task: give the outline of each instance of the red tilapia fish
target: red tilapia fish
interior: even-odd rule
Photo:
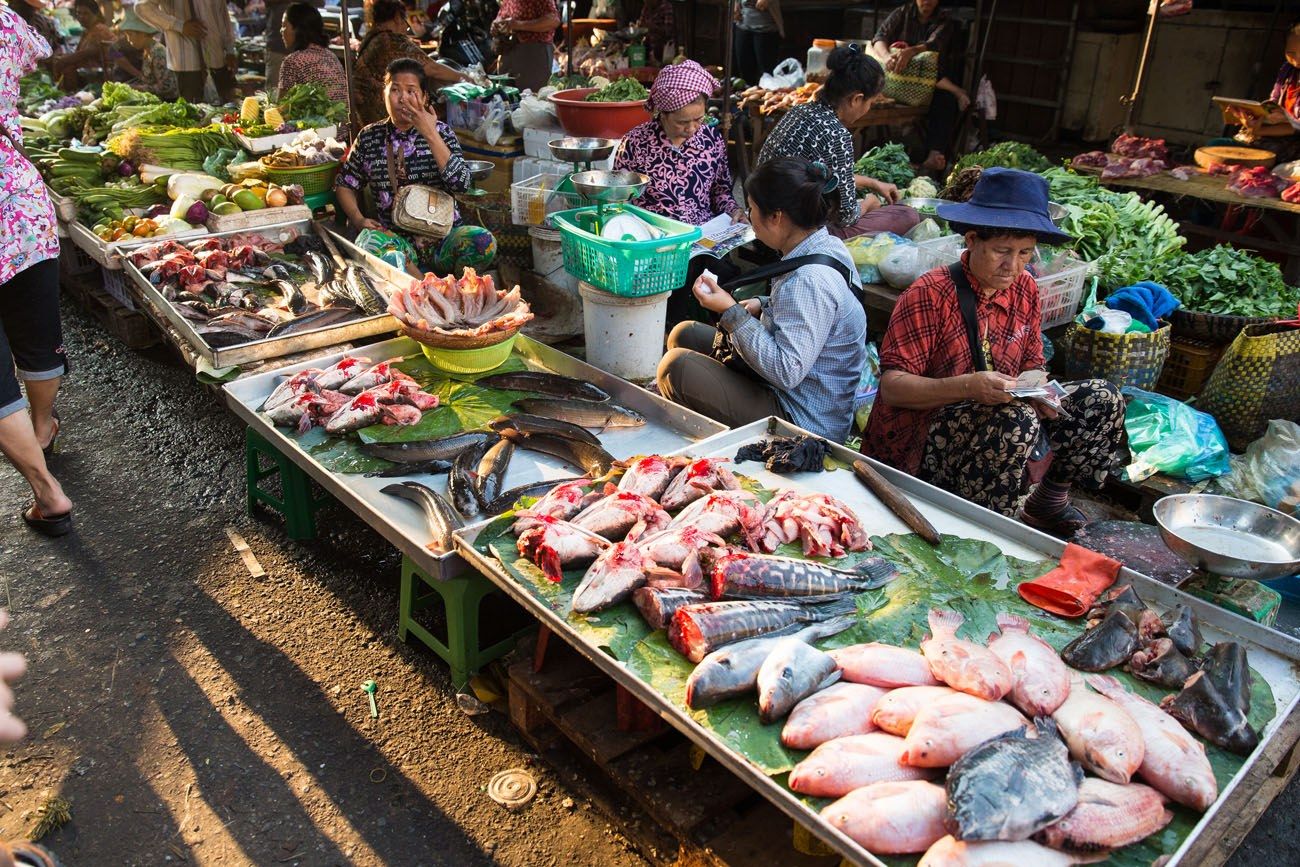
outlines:
[[[937,772],[931,769],[915,768],[901,764],[900,757],[904,749],[904,739],[882,732],[872,732],[867,734],[844,736],[829,740],[814,749],[808,757],[796,765],[789,775],[789,786],[794,792],[815,797],[839,798],[859,788],[876,783],[933,778]]]
[[[804,601],[826,601],[848,593],[862,592],[883,586],[897,577],[898,573],[892,565],[880,558],[864,561],[851,570],[842,570],[805,560],[733,551],[719,555],[705,555],[710,565],[711,590],[715,599],[775,598],[800,599]]]
[[[560,583],[565,568],[592,562],[606,548],[610,545],[609,541],[589,531],[553,517],[538,515],[533,519],[537,522],[518,536],[517,549],[521,555],[533,561],[552,582]]]
[[[922,779],[875,783],[853,791],[825,808],[821,814],[827,821],[874,854],[907,854],[924,852],[946,834],[944,823],[946,796],[942,786]]]
[[[402,404],[382,404],[375,394],[370,392],[362,392],[326,420],[324,426],[327,433],[338,435],[380,423],[388,424],[411,425],[419,423],[422,413],[413,406]]]
[[[883,688],[845,682],[832,685],[804,699],[793,708],[782,730],[781,739],[784,746],[794,749],[809,750],[834,739],[870,733],[877,728],[871,720],[872,711],[887,691]]]
[[[770,553],[780,545],[802,540],[804,556],[841,557],[848,551],[862,551],[871,549],[871,542],[855,513],[845,504],[828,494],[816,493],[801,494],[787,489],[768,502],[758,550]]]
[[[914,686],[934,686],[939,685],[924,657],[916,651],[882,643],[865,643],[835,649],[830,652],[843,671],[847,681],[891,688]]]
[[[669,642],[691,662],[698,663],[710,652],[726,644],[763,635],[794,632],[803,624],[820,622],[855,610],[853,600],[822,605],[809,605],[772,601],[726,601],[684,606],[675,612],[668,633]]]
[[[1000,633],[989,636],[988,649],[1006,665],[1012,674],[1012,687],[1008,699],[1028,716],[1050,715],[1065,701],[1070,689],[1068,670],[1055,649],[1031,632],[1028,620],[1017,615],[999,613],[996,618]]]
[[[689,460],[682,457],[665,457],[657,455],[652,455],[635,459],[628,463],[625,472],[618,485],[619,490],[639,493],[657,500],[664,494],[673,478]]]
[[[665,510],[674,511],[684,507],[715,490],[739,490],[740,486],[735,477],[724,465],[729,459],[702,458],[691,462],[675,476],[660,499],[661,504]]]
[[[1083,851],[1103,851],[1132,845],[1159,831],[1173,819],[1173,813],[1166,809],[1161,794],[1154,789],[1140,784],[1121,785],[1088,776],[1078,786],[1078,804],[1069,814],[1036,834],[1035,839],[1055,848]]]
[[[1109,698],[1088,690],[1081,675],[1073,674],[1068,698],[1052,715],[1073,757],[1087,770],[1113,783],[1126,784],[1142,764],[1145,753],[1145,745],[1142,731],[1129,712]]]
[[[955,689],[989,701],[997,701],[1010,692],[1012,684],[1011,672],[1003,662],[987,648],[955,636],[965,619],[958,611],[931,609],[927,618],[933,635],[921,642],[921,649],[935,677]]]
[[[517,535],[538,524],[538,517],[545,517],[567,520],[578,514],[587,507],[603,498],[603,494],[598,491],[588,491],[585,487],[591,484],[586,478],[562,483],[553,488],[533,505],[517,513],[517,519],[512,526],[512,532]]]
[[[423,411],[434,409],[439,405],[439,399],[437,395],[424,392],[414,380],[406,379],[396,379],[389,382],[366,390],[373,394],[380,403],[389,404],[407,404]]]

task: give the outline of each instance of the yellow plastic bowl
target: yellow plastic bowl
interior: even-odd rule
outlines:
[[[508,339],[496,344],[480,348],[458,350],[420,344],[421,351],[431,364],[443,370],[454,373],[480,373],[500,367],[509,358],[517,335],[511,335]]]

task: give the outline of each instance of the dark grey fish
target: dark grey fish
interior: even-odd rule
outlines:
[[[383,493],[405,499],[419,506],[424,512],[432,540],[428,545],[429,549],[440,552],[450,551],[452,546],[451,532],[464,525],[457,516],[453,521],[454,511],[436,491],[416,482],[409,481],[404,483],[388,485],[381,489]]]
[[[1058,736],[1055,723],[1049,718],[1040,717],[1035,720],[1038,736],[1030,739],[1022,729],[990,739],[964,755],[949,768],[946,786],[949,807],[944,823],[955,838],[965,841],[1023,840],[1067,815],[1078,804],[1078,787],[1083,778],[1082,768],[1070,761],[1067,747]]]
[[[630,409],[614,404],[570,399],[548,398],[529,398],[514,401],[512,405],[530,414],[557,419],[583,427],[603,431],[611,428],[640,427],[646,423],[645,417]]]
[[[452,504],[462,517],[467,520],[479,514],[483,506],[476,491],[475,471],[479,462],[489,447],[488,443],[467,447],[456,457],[449,475],[448,491]]]
[[[341,281],[351,301],[369,315],[379,315],[386,312],[388,307],[388,299],[378,290],[368,272],[354,263],[349,263],[346,267]]]
[[[1196,665],[1186,658],[1176,647],[1170,638],[1160,638],[1146,645],[1132,655],[1129,666],[1132,673],[1139,678],[1165,687],[1177,690],[1182,688],[1190,677],[1197,669]]]
[[[452,464],[449,460],[429,460],[417,463],[401,463],[381,471],[366,473],[365,477],[391,478],[422,474],[438,474],[450,472]]]
[[[1251,676],[1246,651],[1238,642],[1222,642],[1214,645],[1206,656],[1201,667],[1230,701],[1244,713],[1249,714],[1250,704]]]
[[[281,294],[284,307],[296,315],[300,315],[306,311],[309,305],[307,299],[298,286],[288,279],[274,281],[273,287]]]
[[[301,257],[316,283],[322,285],[334,279],[335,275],[335,269],[333,263],[325,256],[316,250],[307,250]]]
[[[588,401],[609,401],[609,394],[602,389],[586,381],[550,373],[537,371],[520,371],[488,375],[475,380],[475,384],[485,387],[504,390],[522,391],[548,395],[556,397]]]
[[[359,317],[361,312],[353,308],[328,307],[275,326],[267,336],[272,338],[288,336],[320,328],[332,326]]]
[[[766,725],[785,717],[802,700],[839,680],[841,676],[837,663],[830,655],[811,646],[795,636],[779,639],[758,669],[757,679],[759,720]]]
[[[1122,585],[1124,586],[1111,588],[1102,598],[1095,603],[1089,611],[1087,617],[1089,621],[1102,619],[1113,610],[1119,610],[1129,617],[1134,626],[1138,626],[1141,612],[1147,608],[1146,604],[1138,595],[1132,585]]]
[[[1063,648],[1060,655],[1066,663],[1080,671],[1097,672],[1104,671],[1124,663],[1139,649],[1138,629],[1124,611],[1113,608],[1098,625],[1086,631]]]
[[[1178,604],[1164,619],[1165,632],[1179,652],[1188,657],[1198,656],[1203,642],[1196,615],[1191,608],[1183,604]]]
[[[653,630],[666,628],[676,610],[686,605],[706,602],[709,598],[704,592],[678,587],[642,587],[633,592],[633,600],[646,623]]]
[[[482,506],[496,498],[502,491],[505,476],[515,449],[514,443],[503,438],[487,450],[479,462],[476,470],[475,491]]]
[[[364,443],[359,447],[364,454],[397,463],[412,464],[433,461],[452,461],[467,449],[480,446],[485,449],[499,438],[494,434],[480,431],[468,431],[436,439],[393,443]]]
[[[1251,753],[1258,744],[1259,736],[1250,725],[1247,713],[1239,706],[1234,698],[1225,694],[1206,669],[1193,674],[1178,694],[1165,697],[1161,702],[1161,708],[1181,722],[1185,727],[1224,749],[1243,755]]]
[[[553,456],[583,470],[585,474],[592,478],[603,476],[609,472],[615,460],[613,456],[602,448],[588,443],[565,439],[551,435],[538,435],[524,436],[514,429],[505,429],[501,432],[504,437],[512,440],[519,447]]]
[[[489,427],[498,433],[507,428],[513,428],[526,436],[538,434],[550,434],[589,443],[600,447],[600,440],[594,435],[581,426],[557,419],[523,413],[510,416],[501,416],[489,422]]]
[[[206,305],[194,302],[179,302],[172,305],[182,317],[192,322],[198,322],[206,324],[212,317],[211,311]]]
[[[205,327],[198,329],[197,333],[210,348],[224,348],[264,339],[268,335],[263,332],[254,331],[237,325],[229,324],[215,327]]]
[[[261,277],[272,280],[289,280],[291,277],[291,272],[284,262],[277,262],[269,265],[260,272]]]
[[[517,486],[504,492],[485,504],[484,511],[490,515],[500,514],[510,509],[523,497],[541,497],[549,491],[559,485],[567,482],[583,480],[580,477],[569,477],[560,479],[544,480]]]

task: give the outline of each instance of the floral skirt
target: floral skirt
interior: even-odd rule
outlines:
[[[466,266],[482,272],[490,268],[496,259],[497,243],[493,234],[484,227],[464,225],[453,228],[446,238],[442,239],[369,230],[358,233],[356,245],[400,269],[405,269],[406,262],[413,262],[423,272],[432,272],[442,276],[450,275],[458,277]]]
[[[1028,465],[1031,453],[1045,433],[1054,457],[1045,478],[1058,483],[1077,483],[1098,490],[1117,463],[1122,440],[1125,402],[1119,390],[1106,380],[1094,379],[1063,384],[1070,395],[1063,400],[1063,413],[1055,420],[1040,420],[1030,403],[1020,401],[994,406],[963,402],[942,407],[933,414],[918,477],[970,501],[1013,518],[1029,485]]]

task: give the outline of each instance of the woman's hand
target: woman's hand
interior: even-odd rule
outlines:
[[[955,87],[952,93],[956,100],[960,112],[965,112],[971,103],[970,97],[966,91],[959,87]]]
[[[357,219],[349,218],[349,225],[358,232],[367,229],[384,231],[385,227],[377,220],[360,216]]]
[[[983,405],[1000,405],[1009,403],[1013,398],[1007,389],[1016,382],[1016,378],[994,371],[979,371],[964,375],[964,392],[967,398]]]
[[[756,298],[752,298],[740,303],[749,314],[756,318],[761,317],[762,306],[760,300]]]
[[[867,188],[878,194],[886,200],[890,204],[897,203],[901,197],[901,193],[896,185],[872,179],[868,179],[868,183]]]
[[[698,302],[708,311],[720,315],[738,303],[731,295],[720,288],[716,281],[712,277],[701,275],[697,280],[693,288],[693,293]]]
[[[427,138],[438,137],[437,125],[439,119],[435,109],[428,103],[423,101],[423,96],[414,98],[407,97],[406,108],[412,119],[414,127]]]
[[[748,216],[744,208],[736,208],[730,215],[733,224],[748,223]]]
[[[908,47],[891,54],[886,64],[886,71],[897,73],[906,68],[906,67],[920,50],[915,47]]]

